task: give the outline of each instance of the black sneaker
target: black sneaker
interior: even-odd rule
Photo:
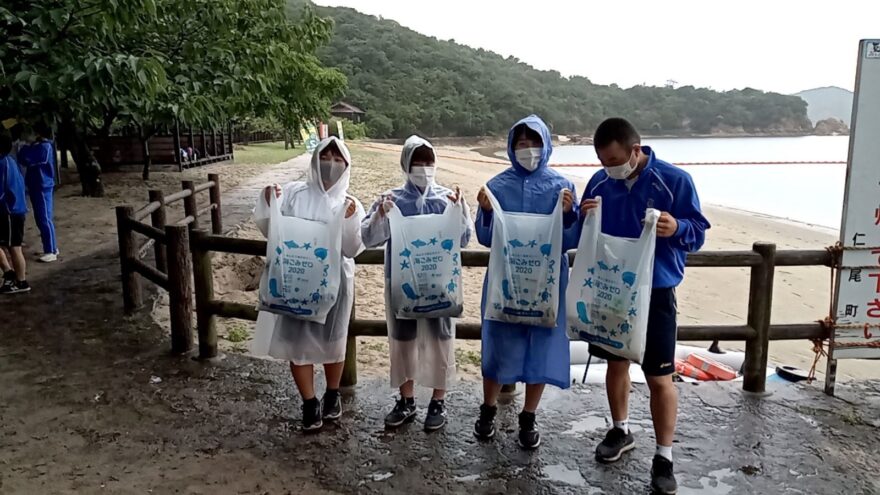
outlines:
[[[541,438],[536,426],[536,414],[523,411],[519,416],[519,429],[518,444],[524,449],[531,450],[537,448],[541,442]]]
[[[8,295],[26,293],[31,291],[31,286],[25,281],[19,282],[15,281],[11,283],[6,283],[0,287],[0,294]]]
[[[2,285],[7,285],[15,282],[16,280],[16,276],[14,271],[11,270],[6,272],[3,275],[3,281]]]
[[[322,415],[323,419],[332,421],[340,418],[342,414],[342,407],[341,398],[338,390],[327,390],[322,399]]]
[[[393,409],[385,418],[385,423],[386,427],[393,428],[414,420],[416,414],[416,410],[414,398],[404,398],[402,397],[397,400]]]
[[[321,415],[321,403],[316,397],[303,402],[302,409],[302,414],[303,432],[314,432],[319,430],[323,427],[323,423]]]
[[[445,405],[445,401],[443,400],[432,399],[429,404],[428,410],[424,425],[425,431],[432,431],[437,430],[445,426],[447,417],[447,411]]]
[[[658,454],[654,456],[652,464],[651,475],[651,488],[653,493],[664,495],[673,495],[677,493],[677,483],[673,471],[673,462]]]
[[[603,463],[613,463],[620,459],[623,453],[633,449],[635,447],[634,438],[631,432],[624,432],[622,429],[614,427],[606,435],[604,440],[596,447],[596,461]]]
[[[479,418],[475,424],[474,429],[474,435],[478,438],[485,440],[491,439],[495,435],[496,431],[494,421],[497,411],[497,406],[489,406],[483,403],[480,407],[480,413]]]

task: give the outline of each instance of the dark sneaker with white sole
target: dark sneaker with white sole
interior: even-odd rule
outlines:
[[[327,390],[322,399],[322,415],[323,419],[333,421],[339,419],[342,414],[342,404],[340,395],[338,390]]]
[[[393,409],[385,418],[385,426],[389,428],[394,428],[414,420],[416,415],[416,408],[414,398],[404,398],[402,397],[397,400]]]
[[[321,403],[316,397],[303,402],[302,409],[302,420],[303,432],[309,433],[318,431],[323,427]]]
[[[631,432],[624,432],[622,429],[614,427],[606,435],[604,440],[596,447],[596,458],[598,462],[605,463],[613,463],[620,459],[623,453],[633,449],[635,447],[634,438]]]
[[[652,493],[663,495],[675,495],[677,492],[677,482],[674,475],[673,468],[673,462],[660,455],[655,455],[652,462],[651,479],[651,485]]]
[[[440,400],[432,399],[429,404],[427,414],[425,420],[424,427],[426,431],[432,431],[437,430],[445,426],[447,418],[447,412],[444,400]]]
[[[478,438],[485,440],[493,438],[496,432],[494,420],[497,412],[497,406],[489,406],[483,403],[480,407],[480,415],[474,427],[474,435]]]
[[[519,428],[518,443],[523,449],[530,450],[535,449],[540,446],[541,440],[540,434],[536,426],[536,414],[523,411],[519,416]]]
[[[9,295],[26,293],[31,291],[31,286],[25,281],[17,282],[19,281],[14,281],[10,283],[4,283],[4,285],[0,286],[0,294],[5,295]]]

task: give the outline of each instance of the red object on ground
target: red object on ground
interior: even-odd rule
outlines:
[[[680,359],[675,359],[675,370],[681,375],[703,381],[708,381],[713,379],[712,376],[707,373]]]
[[[726,381],[735,379],[738,376],[735,370],[728,366],[708,358],[700,356],[696,354],[690,354],[687,359],[687,363],[704,372],[710,375],[713,379]]]

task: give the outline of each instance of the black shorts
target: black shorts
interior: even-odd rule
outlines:
[[[645,353],[641,367],[646,376],[664,376],[672,374],[675,370],[674,360],[677,335],[677,302],[674,288],[658,289],[652,289],[648,321]],[[589,345],[589,353],[594,356],[609,361],[622,361],[626,358],[619,357],[598,346]]]
[[[0,212],[0,246],[5,247],[18,247],[22,246],[24,234],[25,215],[19,215]]]

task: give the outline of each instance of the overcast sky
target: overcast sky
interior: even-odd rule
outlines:
[[[618,1],[536,0],[530,1],[466,0],[316,0],[319,5],[345,6],[395,21],[418,32],[516,57],[540,69],[554,69],[565,75],[583,75],[598,83],[627,87],[638,84],[663,85],[668,81],[723,90],[747,87],[784,93],[831,85],[853,90],[859,38],[880,38],[880,1],[837,1],[745,0]]]

